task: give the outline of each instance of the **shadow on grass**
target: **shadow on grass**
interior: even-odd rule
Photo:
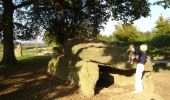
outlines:
[[[33,71],[37,72],[36,71],[45,67],[47,68],[48,62],[49,61],[51,57],[49,56],[32,56],[34,57],[30,56],[24,56],[19,58],[18,57],[18,61],[17,65],[5,65],[5,66],[3,65],[1,66],[0,75],[6,77],[11,76],[9,75],[15,74],[19,72],[19,73],[27,71],[35,72]]]
[[[0,81],[0,100],[35,100],[48,99],[50,100],[63,97],[69,95],[73,94],[79,88],[77,87],[72,85],[68,85],[66,81],[61,80],[56,77],[49,77],[46,73],[48,61],[49,61],[50,57],[46,56],[39,56],[35,57],[29,57],[18,61],[21,62],[16,66],[5,66],[3,71],[3,73],[1,69],[1,75],[3,75],[3,79],[1,80]]]

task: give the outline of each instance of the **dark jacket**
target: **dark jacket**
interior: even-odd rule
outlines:
[[[140,51],[138,55],[139,56],[138,59],[138,63],[145,64],[147,60],[147,54],[144,52]]]

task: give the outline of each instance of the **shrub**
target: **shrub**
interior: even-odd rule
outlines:
[[[166,47],[170,46],[170,35],[159,35],[161,36],[154,37],[152,41],[151,40],[151,45],[152,45],[156,47]]]

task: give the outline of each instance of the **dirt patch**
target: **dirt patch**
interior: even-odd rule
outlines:
[[[155,85],[155,92],[161,96],[166,100],[169,100],[170,96],[170,73],[153,73],[153,78]]]

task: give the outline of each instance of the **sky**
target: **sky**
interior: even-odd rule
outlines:
[[[146,18],[143,18],[143,17],[135,21],[134,20],[134,24],[137,28],[139,30],[143,32],[151,31],[155,26],[155,23],[161,15],[165,18],[170,18],[170,8],[165,10],[163,7],[154,5],[154,7],[152,4],[151,8],[151,12],[149,13],[152,15]],[[100,33],[103,35],[107,35],[106,36],[112,35],[113,31],[114,33],[116,22],[114,21],[109,20],[105,26],[104,25],[105,29],[103,31],[102,29]],[[152,3],[157,0],[148,0]]]

